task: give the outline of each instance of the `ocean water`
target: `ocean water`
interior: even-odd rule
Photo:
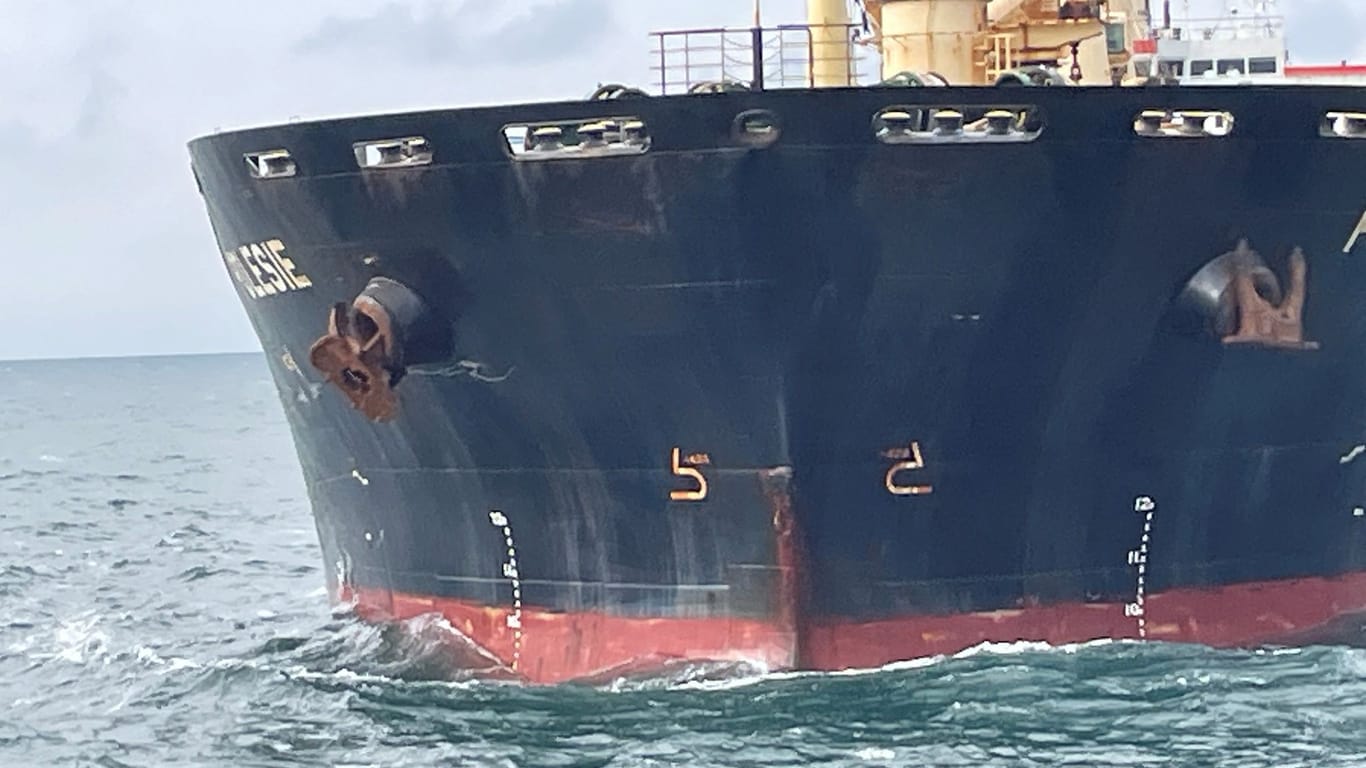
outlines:
[[[445,661],[453,638],[438,620],[380,629],[362,624],[327,602],[312,523],[290,438],[261,357],[241,356],[3,363],[0,393],[0,766],[807,766],[1366,766],[1366,652],[1337,648],[1224,651],[1165,644],[1095,643],[1058,649],[1023,643],[975,648],[956,656],[841,674],[767,674],[755,669],[682,669],[662,678],[622,680],[599,686],[531,687],[466,679]]]

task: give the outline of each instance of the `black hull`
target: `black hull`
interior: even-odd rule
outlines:
[[[361,597],[376,615],[410,614],[413,595],[500,618],[496,632],[471,619],[463,628],[501,664],[515,666],[505,630],[524,614],[747,622],[771,629],[761,660],[786,666],[845,666],[1032,634],[1000,624],[935,645],[909,625],[882,635],[881,651],[842,652],[831,628],[1060,606],[1109,611],[1077,632],[1039,629],[1041,639],[1147,635],[1146,597],[1252,584],[1340,580],[1323,622],[1366,607],[1354,579],[1365,570],[1366,438],[1366,244],[1344,253],[1366,207],[1366,142],[1319,135],[1325,111],[1366,108],[1363,88],[1026,89],[1049,122],[1037,141],[991,145],[880,145],[868,125],[877,110],[909,101],[905,89],[803,91],[630,101],[629,111],[649,123],[653,146],[642,156],[532,162],[512,160],[498,141],[503,124],[620,114],[622,104],[572,103],[350,119],[223,134],[192,143],[193,162],[222,251],[277,238],[313,285],[256,298],[236,273],[244,303],[271,362],[308,482],[335,593]],[[419,293],[454,339],[453,354],[405,373],[393,422],[371,422],[306,363],[334,302],[348,302],[379,275]],[[1192,274],[1245,239],[1284,277],[1292,248],[1308,256],[1305,334],[1318,349],[1224,344],[1182,315],[1177,299]],[[1162,140],[1135,136],[1133,116],[1148,107],[1228,110],[1238,129],[1226,138]],[[1269,623],[1210,635],[1215,616],[1170,616],[1171,638],[1237,643],[1294,636],[1322,623],[1264,607]],[[358,171],[352,142],[424,135],[437,152],[430,167]],[[669,650],[645,648],[544,662],[528,677],[557,680]],[[759,107],[782,117],[782,138],[767,148],[734,144],[730,131],[736,113]],[[294,154],[298,176],[250,179],[242,154],[280,147]],[[707,456],[705,500],[670,500],[693,481],[670,470],[673,449]],[[995,104],[1001,90],[929,88],[935,104]],[[516,626],[518,659],[538,641]],[[718,643],[743,657],[732,628]]]

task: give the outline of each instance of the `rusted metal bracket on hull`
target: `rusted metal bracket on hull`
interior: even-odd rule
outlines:
[[[394,390],[406,372],[408,366],[438,361],[450,353],[450,333],[448,327],[435,318],[418,296],[401,283],[385,278],[374,278],[349,306],[340,302],[333,306],[329,315],[328,332],[310,347],[309,362],[346,396],[353,406],[374,422],[385,422],[394,418],[398,410],[398,399]]]

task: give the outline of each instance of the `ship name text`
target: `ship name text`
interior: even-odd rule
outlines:
[[[286,253],[284,244],[278,238],[265,241],[243,245],[233,250],[224,250],[223,257],[230,273],[250,298],[255,299],[310,288],[313,284],[311,279],[299,269]]]
[[[1366,213],[1363,214],[1355,229],[1351,234],[1347,243],[1343,250],[1344,253],[1351,253],[1359,240],[1366,236]]]

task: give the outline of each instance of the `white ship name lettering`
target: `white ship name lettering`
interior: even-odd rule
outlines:
[[[250,298],[255,299],[310,288],[313,282],[306,274],[302,273],[285,251],[285,247],[279,239],[243,245],[234,250],[223,251],[223,257],[230,273]]]

